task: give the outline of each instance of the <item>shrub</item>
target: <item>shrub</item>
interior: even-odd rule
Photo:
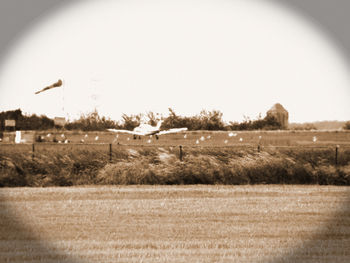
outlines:
[[[350,121],[348,121],[344,124],[343,129],[348,130],[350,130]]]

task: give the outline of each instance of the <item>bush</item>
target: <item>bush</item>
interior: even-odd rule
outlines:
[[[244,121],[240,123],[236,122],[230,122],[229,126],[231,130],[262,130],[273,130],[282,129],[281,125],[274,116],[270,115],[268,115],[263,119],[262,120],[260,116],[257,120],[249,120],[251,119],[247,118],[246,117]]]
[[[108,118],[104,117],[100,117],[97,111],[96,110],[92,112],[87,114],[82,114],[78,120],[68,123],[65,126],[66,129],[71,130],[96,131],[100,131],[105,130],[111,128],[119,128],[118,123]]]
[[[348,121],[344,124],[343,129],[348,130],[350,130],[350,121]]]

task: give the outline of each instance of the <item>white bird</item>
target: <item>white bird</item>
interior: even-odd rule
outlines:
[[[185,134],[184,136],[185,140],[187,138],[187,134]]]
[[[127,141],[131,140],[129,139],[131,138],[127,138]]]
[[[68,142],[67,138],[64,142],[66,145]]]
[[[84,134],[86,135],[83,137],[87,138],[88,136],[88,134]]]
[[[99,136],[96,136],[95,139],[95,141],[99,140]]]
[[[146,141],[148,142],[146,143],[151,143],[153,141],[150,139]]]
[[[227,144],[228,142],[228,140],[225,140],[224,143]]]
[[[205,140],[204,136],[201,136],[200,140],[203,141]]]
[[[197,138],[196,143],[197,144],[199,144],[199,140]]]
[[[239,141],[242,142],[243,140],[243,138],[240,138]]]
[[[63,134],[61,134],[61,137],[64,138],[66,136]]]
[[[237,135],[237,133],[230,132],[228,135],[230,137],[238,136]]]
[[[209,135],[208,134],[207,139],[210,139],[212,137]]]
[[[48,132],[47,137],[50,137],[52,135],[49,133]]]
[[[84,139],[81,139],[80,142],[83,143],[84,143]]]
[[[263,137],[261,135],[257,138],[261,139]]]
[[[313,138],[313,142],[316,142],[317,141],[317,137],[315,135]]]

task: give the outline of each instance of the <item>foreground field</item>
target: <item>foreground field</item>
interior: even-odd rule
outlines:
[[[330,186],[206,186],[153,186],[30,188],[1,188],[0,217],[0,262],[350,262],[350,229],[349,188]]]

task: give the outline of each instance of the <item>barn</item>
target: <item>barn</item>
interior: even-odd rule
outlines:
[[[288,119],[289,115],[287,110],[279,103],[275,103],[267,112],[267,116],[274,116],[276,119],[281,125],[282,129],[284,129],[288,128]]]

